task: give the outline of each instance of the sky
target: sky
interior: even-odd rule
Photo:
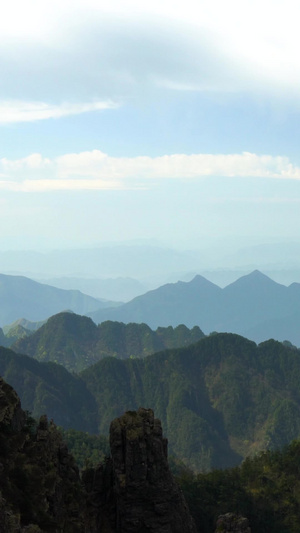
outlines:
[[[176,0],[122,0],[59,0],[10,0],[0,11],[0,249],[47,249],[97,246],[109,242],[152,242],[179,248],[198,248],[209,243],[225,247],[229,243],[299,242],[300,214],[300,62],[299,3],[292,0]]]

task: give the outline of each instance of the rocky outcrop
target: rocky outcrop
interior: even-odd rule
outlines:
[[[215,533],[251,533],[251,528],[250,530],[248,519],[240,516],[233,513],[226,513],[225,515],[221,515],[217,520],[216,529]]]
[[[14,514],[9,506],[8,506],[6,501],[2,497],[0,492],[0,533],[21,532],[19,517]]]
[[[196,528],[189,512],[186,502],[169,469],[167,459],[167,440],[163,438],[160,420],[154,418],[153,410],[140,408],[137,412],[128,412],[111,422],[110,433],[111,459],[96,471],[91,471],[86,475],[85,480],[88,493],[93,496],[89,500],[91,505],[90,510],[94,509],[94,524],[95,532],[128,533],[196,533]],[[95,516],[98,501],[98,511]]]
[[[53,521],[57,526],[57,531],[62,531],[72,533],[84,531],[84,509],[82,503],[84,500],[84,491],[82,487],[78,468],[73,458],[69,453],[66,445],[52,420],[49,423],[46,416],[42,416],[36,430],[35,438],[30,451],[28,450],[29,457],[39,470],[40,481],[39,494],[36,504],[38,507],[40,499],[44,501],[44,512],[47,512],[49,524]]]
[[[47,416],[42,416],[36,428],[33,419],[21,409],[19,398],[15,392],[1,377],[0,379],[0,533],[15,533],[24,531],[31,533],[41,531],[80,533],[84,530],[84,523],[83,510],[84,492],[80,481],[78,469],[73,459],[62,440],[61,436],[53,422],[48,423]]]
[[[20,400],[18,396],[12,387],[5,382],[1,376],[0,379],[0,429],[8,426],[15,431],[20,431],[24,425],[26,416],[24,412],[21,408]]]
[[[85,533],[116,533],[116,519],[117,513],[116,500],[113,488],[113,475],[112,462],[111,458],[107,458],[105,463],[99,465],[95,468],[90,468],[84,471],[82,475],[82,479],[86,492]]]
[[[80,481],[78,469],[53,421],[49,422],[46,415],[42,416],[37,425],[31,417],[21,409],[19,398],[13,389],[0,377],[0,533],[36,533],[41,532],[62,533],[196,533],[196,529],[183,496],[169,469],[167,459],[167,440],[163,438],[160,421],[154,418],[153,410],[140,408],[137,412],[128,412],[111,422],[110,435],[111,457],[94,469],[86,470]]]

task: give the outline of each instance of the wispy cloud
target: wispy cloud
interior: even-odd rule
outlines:
[[[9,160],[5,158],[0,160],[0,189],[24,192],[39,192],[69,190],[99,190],[110,189],[114,190],[144,188],[151,188],[153,182],[157,183],[161,180],[171,179],[184,180],[193,180],[206,177],[233,177],[242,179],[247,177],[260,178],[287,179],[300,179],[300,168],[293,165],[287,157],[254,154],[245,152],[241,154],[196,154],[192,155],[180,154],[167,155],[153,158],[146,156],[131,158],[120,158],[112,157],[98,150],[94,150],[89,152],[71,153],[53,159],[45,158],[40,154],[32,154],[25,158],[17,160]]]
[[[118,108],[118,104],[111,101],[98,101],[87,103],[70,103],[66,102],[58,105],[55,105],[43,102],[33,102],[9,100],[7,101],[0,101],[0,124],[16,123],[23,122],[29,122],[50,119],[56,119],[71,115],[75,115],[95,111]]]
[[[147,86],[147,98],[157,86],[178,91],[209,91],[252,92],[256,94],[283,95],[299,99],[299,84],[300,67],[298,53],[300,38],[298,27],[300,8],[294,0],[283,2],[249,0],[239,1],[204,0],[200,2],[189,0],[185,2],[154,1],[149,3],[133,0],[124,3],[119,0],[107,3],[97,0],[69,2],[40,2],[12,0],[6,8],[0,21],[0,40],[3,50],[0,54],[0,63],[2,75],[2,93],[26,95],[36,94],[69,95],[86,98],[96,93],[102,97],[118,95],[125,99],[140,87],[143,95]],[[38,114],[47,112],[43,108]]]
[[[63,191],[96,190],[116,190],[125,189],[124,184],[112,181],[108,182],[101,180],[86,180],[78,179],[64,180],[66,179],[54,180],[45,179],[43,180],[25,180],[20,182],[4,180],[0,181],[0,190],[5,190],[13,192],[40,192]]]

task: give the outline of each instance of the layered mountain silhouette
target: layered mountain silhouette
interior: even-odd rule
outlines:
[[[116,320],[126,322],[143,322],[154,328],[161,326],[184,324],[189,328],[198,325],[207,334],[213,331],[238,333],[258,342],[272,338],[282,341],[286,339],[299,346],[300,342],[300,283],[294,283],[287,287],[278,283],[256,270],[222,289],[199,275],[189,282],[180,282],[165,285],[136,298],[125,304],[115,309],[105,309],[89,314],[96,323],[105,320]]]
[[[38,321],[43,320],[54,314],[64,310],[71,310],[76,313],[83,314],[99,309],[106,304],[96,299],[86,295],[76,290],[65,290],[56,288],[49,285],[42,284],[22,276],[13,276],[0,274],[0,325],[3,326],[15,321],[20,318],[25,318],[31,321]]]
[[[101,301],[74,290],[64,290],[41,284],[24,277],[0,275],[0,325],[8,324],[22,317],[32,321],[39,321],[65,310],[71,310],[77,314],[90,316],[97,325],[107,320],[128,323],[144,323],[154,330],[160,327],[176,326],[183,324],[191,329],[196,325],[207,334],[213,331],[237,333],[258,342],[273,338],[280,341],[287,340],[300,347],[300,283],[294,283],[287,287],[272,280],[257,270],[244,276],[222,289],[198,274],[190,282],[169,283],[135,298],[129,302],[116,307],[114,302]]]

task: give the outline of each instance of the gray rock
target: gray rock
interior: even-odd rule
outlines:
[[[111,459],[97,469],[85,473],[84,480],[88,495],[90,519],[90,531],[97,533],[103,531],[118,533],[196,533],[196,528],[182,493],[168,467],[167,454],[167,440],[163,438],[160,420],[155,419],[152,409],[141,408],[136,412],[129,411],[111,423],[110,432]]]
[[[216,528],[216,533],[251,533],[251,530],[249,526],[248,519],[239,515],[232,513],[227,513],[218,517]]]

